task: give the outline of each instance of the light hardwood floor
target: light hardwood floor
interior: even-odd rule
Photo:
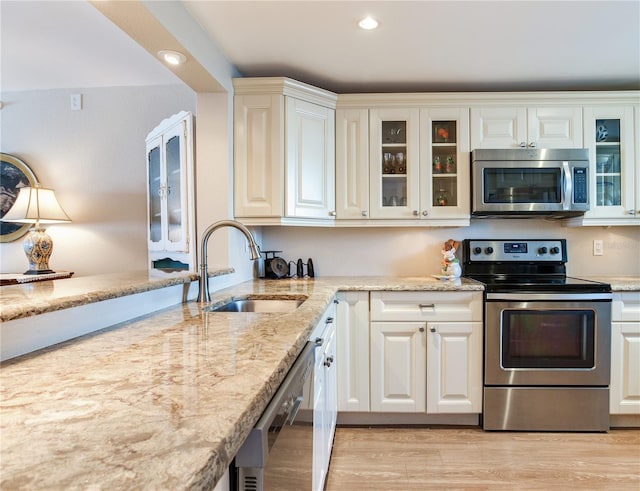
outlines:
[[[337,427],[326,491],[461,489],[485,490],[506,489],[565,489],[640,490],[640,430],[630,429],[613,430],[608,433],[553,433],[485,432],[478,428],[395,428],[375,427],[359,428]]]

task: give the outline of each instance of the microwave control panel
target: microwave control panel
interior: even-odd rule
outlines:
[[[588,203],[588,192],[587,169],[586,167],[573,167],[573,203],[586,204]]]

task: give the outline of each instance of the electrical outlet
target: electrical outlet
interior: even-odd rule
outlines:
[[[82,94],[71,94],[70,97],[70,107],[72,111],[77,111],[82,110]]]
[[[602,256],[604,252],[603,241],[601,240],[594,240],[593,243],[593,255],[596,256]]]

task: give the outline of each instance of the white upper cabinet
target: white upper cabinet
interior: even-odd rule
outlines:
[[[497,107],[471,107],[471,149],[492,148],[582,148],[582,108],[578,106],[556,107],[501,106]]]
[[[420,206],[419,113],[418,108],[373,108],[369,110],[370,122],[370,196],[371,218],[384,219],[395,218],[418,218]]]
[[[326,219],[335,217],[335,110],[291,97],[286,97],[286,171],[285,216],[292,217]]]
[[[470,207],[470,175],[469,114],[468,108],[421,108],[420,113],[421,190],[421,217],[433,220],[437,219],[452,224],[457,220],[468,220]]]
[[[432,101],[429,97],[412,94],[400,99],[398,94],[367,96],[363,94],[341,97],[336,115],[336,185],[337,225],[382,226],[464,226],[469,224],[469,151],[469,107],[443,107],[441,100]],[[394,105],[395,100],[402,101],[405,105]]]
[[[305,224],[314,225],[334,221],[335,211],[335,94],[285,78],[234,79],[234,215],[247,225]]]
[[[336,109],[336,210],[338,219],[366,219],[370,216],[369,197],[369,114],[368,109]]]
[[[585,146],[589,148],[591,177],[590,186],[591,209],[585,214],[582,225],[640,225],[640,170],[637,153],[634,143],[639,141],[637,135],[634,139],[634,132],[638,132],[638,107],[629,106],[614,106],[586,107],[584,113],[584,124]]]
[[[284,95],[255,94],[251,95],[236,95],[234,102],[234,173],[235,183],[234,187],[235,215],[239,217],[249,216],[270,217],[281,217],[284,212],[283,196],[284,192],[284,136],[281,131],[284,121]]]
[[[193,163],[193,130],[192,113],[182,111],[164,120],[146,136],[148,213],[148,226],[147,230],[149,259],[149,268],[161,271],[195,271],[195,233]]]

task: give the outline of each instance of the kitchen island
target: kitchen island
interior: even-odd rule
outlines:
[[[296,310],[286,314],[205,312],[195,301],[181,304],[3,363],[0,369],[0,451],[2,466],[1,489],[211,489],[221,476],[288,371],[318,321],[338,291],[437,291],[482,290],[482,285],[469,280],[440,280],[429,277],[337,277],[316,279],[254,280],[212,294],[212,305],[248,295],[306,297],[306,301]],[[31,305],[26,292],[25,305]]]

